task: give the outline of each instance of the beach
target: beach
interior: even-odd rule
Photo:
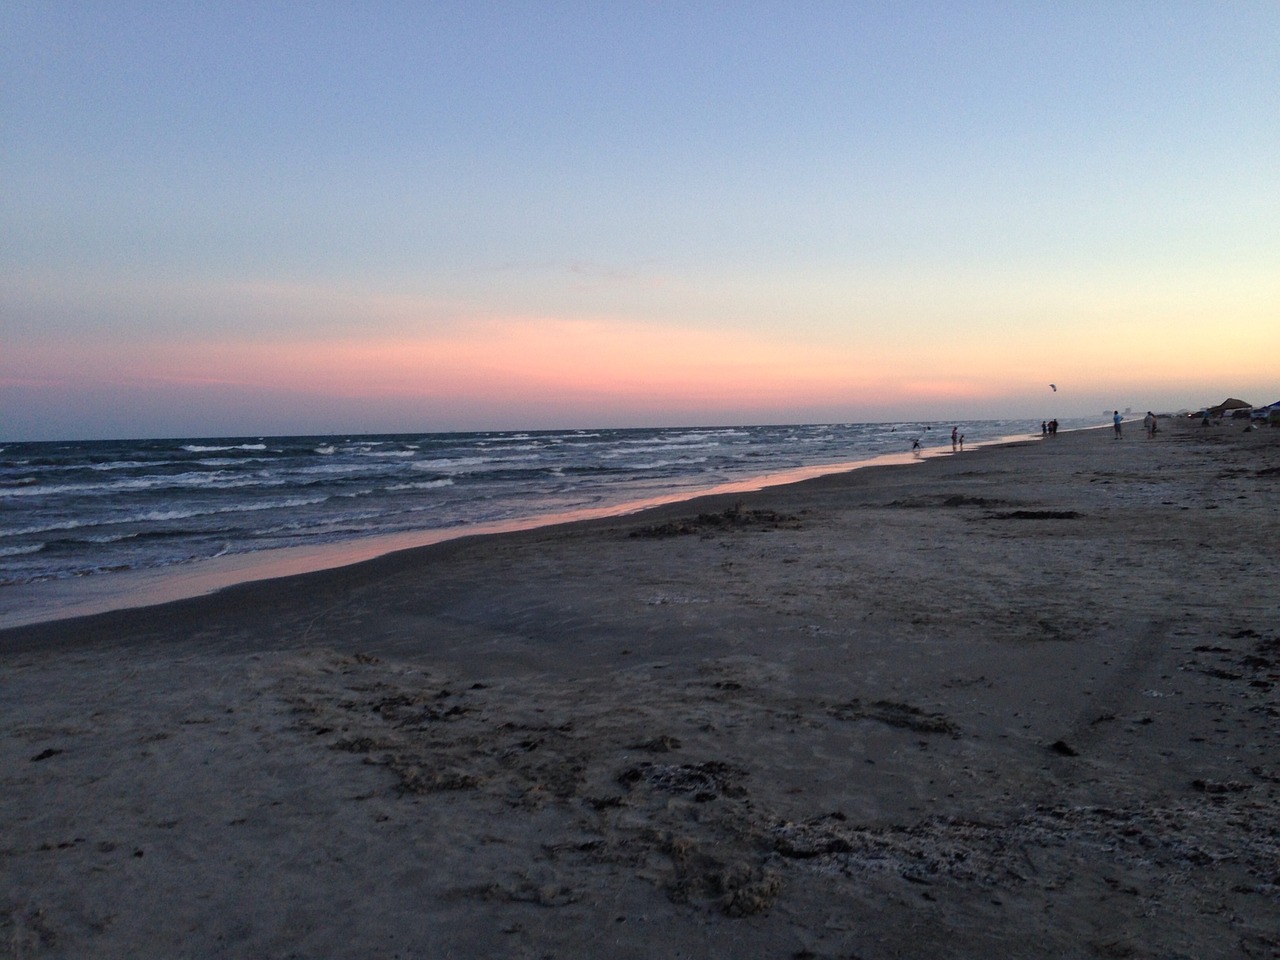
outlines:
[[[439,543],[332,570],[244,584],[175,603],[0,631],[0,957],[688,958],[1280,957],[1280,600],[1273,566],[1279,534],[1280,431],[1167,419],[1151,440],[1133,423],[1114,441],[1110,426],[664,506],[644,513]]]

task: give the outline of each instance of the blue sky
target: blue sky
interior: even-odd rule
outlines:
[[[6,132],[0,175],[0,439],[1012,416],[1088,416],[1109,406],[1175,409],[1240,395],[1259,403],[1280,398],[1280,5],[1273,3],[802,3],[186,4],[8,2],[0,11],[0,119]]]

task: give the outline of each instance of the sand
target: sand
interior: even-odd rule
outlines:
[[[1280,957],[1280,595],[1274,562],[1280,537],[1280,431],[1168,421],[1155,439],[1094,430],[678,505],[639,515],[447,543],[307,576],[248,584],[180,603],[0,632],[0,957],[565,958]]]

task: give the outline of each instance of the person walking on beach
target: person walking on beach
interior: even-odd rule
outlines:
[[[1113,413],[1113,425],[1116,440],[1122,438],[1122,424],[1123,418],[1116,409]]]
[[[958,439],[958,427],[954,426],[951,435],[951,440],[953,448],[953,452],[956,448]]]
[[[1148,439],[1152,438],[1156,432],[1156,418],[1153,412],[1148,411],[1143,422],[1146,435]]]

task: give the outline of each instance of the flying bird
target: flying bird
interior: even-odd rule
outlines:
[[[1051,389],[1055,392],[1057,391],[1057,387],[1056,384],[1050,384]]]

